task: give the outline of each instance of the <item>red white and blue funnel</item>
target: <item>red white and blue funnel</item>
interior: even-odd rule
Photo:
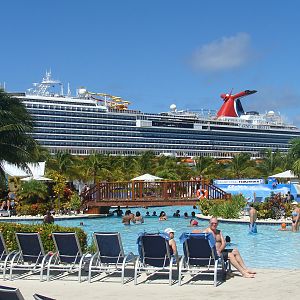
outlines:
[[[256,90],[246,90],[244,91],[234,95],[230,94],[221,94],[221,98],[225,101],[224,102],[217,114],[217,117],[240,117],[244,112],[240,99],[240,98],[253,94],[257,92]]]

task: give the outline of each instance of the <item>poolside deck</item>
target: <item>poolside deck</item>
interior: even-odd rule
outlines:
[[[0,280],[0,285],[4,285],[14,287],[18,287],[26,299],[33,299],[32,294],[39,293],[59,300],[64,299],[85,300],[98,299],[115,300],[113,299],[132,300],[140,299],[151,300],[154,298],[164,299],[193,300],[198,297],[202,299],[212,300],[251,299],[277,300],[298,298],[298,291],[297,287],[299,282],[300,270],[279,270],[263,269],[258,271],[255,279],[246,279],[237,275],[231,278],[216,288],[211,285],[199,282],[181,286],[175,284],[171,287],[156,280],[149,283],[144,283],[134,286],[133,281],[122,286],[118,280],[107,282],[95,282],[90,284],[86,282],[80,283],[66,279],[47,282],[39,282],[38,280],[22,279],[24,280],[6,281]]]

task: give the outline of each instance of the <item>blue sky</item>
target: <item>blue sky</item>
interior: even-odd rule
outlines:
[[[247,89],[257,89],[258,93],[242,100],[245,110],[256,110],[262,112],[269,110],[279,111],[290,121],[300,126],[300,116],[298,107],[300,98],[300,52],[299,17],[300,5],[297,0],[279,1],[188,0],[184,1],[168,0],[138,0],[58,1],[11,0],[1,2],[1,43],[0,52],[1,56],[0,83],[6,82],[7,91],[24,91],[31,86],[32,82],[38,82],[46,70],[51,68],[53,77],[66,83],[70,82],[72,92],[81,85],[92,91],[104,92],[120,96],[133,102],[132,108],[148,112],[156,112],[167,111],[172,102],[182,109],[196,109],[205,108],[218,109],[222,103],[219,94],[232,90],[236,92]]]

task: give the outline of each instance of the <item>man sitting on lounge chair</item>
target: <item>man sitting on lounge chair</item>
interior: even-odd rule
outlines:
[[[177,247],[176,243],[174,239],[174,235],[175,231],[171,228],[167,228],[163,231],[169,236],[170,240],[169,239],[170,252],[176,260],[178,263],[178,256]]]
[[[221,231],[217,229],[218,223],[218,221],[216,217],[212,217],[210,220],[209,227],[204,230],[203,232],[211,233],[214,235],[216,242],[216,248],[218,255],[222,254],[225,260],[229,259],[230,263],[241,273],[243,277],[248,278],[254,278],[256,272],[253,271],[248,269],[245,264],[237,248],[234,249],[230,252],[226,252],[222,253],[226,246],[226,243],[223,235]]]

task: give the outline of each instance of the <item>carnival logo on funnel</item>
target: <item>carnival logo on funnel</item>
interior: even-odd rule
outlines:
[[[240,98],[253,94],[257,92],[256,90],[246,90],[241,92],[234,95],[230,94],[221,94],[221,98],[222,98],[224,102],[217,114],[217,117],[240,117],[244,112],[240,99]]]

